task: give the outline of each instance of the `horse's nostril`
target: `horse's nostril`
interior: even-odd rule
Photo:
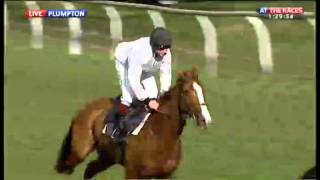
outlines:
[[[201,114],[199,115],[200,114],[196,115],[196,120],[198,121],[196,121],[198,126],[202,129],[206,129],[207,128],[207,124],[204,118]]]

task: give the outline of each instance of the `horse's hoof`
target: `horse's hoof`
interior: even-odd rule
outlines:
[[[97,180],[95,179],[97,178],[93,177],[89,179],[83,179],[86,180]]]
[[[69,175],[73,173],[74,169],[72,168],[70,168],[66,166],[61,165],[57,165],[55,168],[55,169],[58,173],[63,174]]]

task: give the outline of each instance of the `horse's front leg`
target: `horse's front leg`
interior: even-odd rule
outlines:
[[[115,162],[113,160],[109,159],[105,159],[99,158],[99,159],[92,161],[87,165],[84,175],[84,179],[87,180],[92,180],[96,179],[94,178],[96,174],[107,169],[111,166],[115,164]]]

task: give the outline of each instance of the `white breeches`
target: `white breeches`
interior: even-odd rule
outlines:
[[[124,65],[117,60],[115,62],[119,80],[119,84],[122,92],[121,98],[121,102],[126,105],[131,106],[129,105],[133,102],[131,101],[136,98],[136,97],[130,86],[128,79],[128,71],[127,64],[124,64]],[[153,73],[147,73],[143,72],[141,77],[141,81],[140,81],[146,93],[149,98],[157,98],[158,94],[158,89],[155,77]]]

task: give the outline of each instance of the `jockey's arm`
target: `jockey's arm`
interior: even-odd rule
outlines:
[[[160,70],[160,94],[162,94],[167,91],[168,91],[171,85],[172,72],[172,68],[171,66],[172,62],[171,58],[171,54],[170,50],[169,50],[163,60],[164,60],[164,63],[161,65]]]
[[[131,88],[136,97],[139,101],[144,101],[147,97],[147,96],[143,87],[142,86],[140,81],[142,73],[142,63],[143,65],[141,58],[139,58],[139,53],[137,53],[133,52],[128,58],[128,80]]]
[[[137,100],[146,105],[150,108],[153,109],[157,109],[159,105],[158,103],[148,97],[145,91],[140,82],[142,71],[142,65],[138,59],[131,59],[131,63],[129,63],[128,70],[128,78],[131,88],[135,94]],[[138,103],[140,102],[135,102]]]

